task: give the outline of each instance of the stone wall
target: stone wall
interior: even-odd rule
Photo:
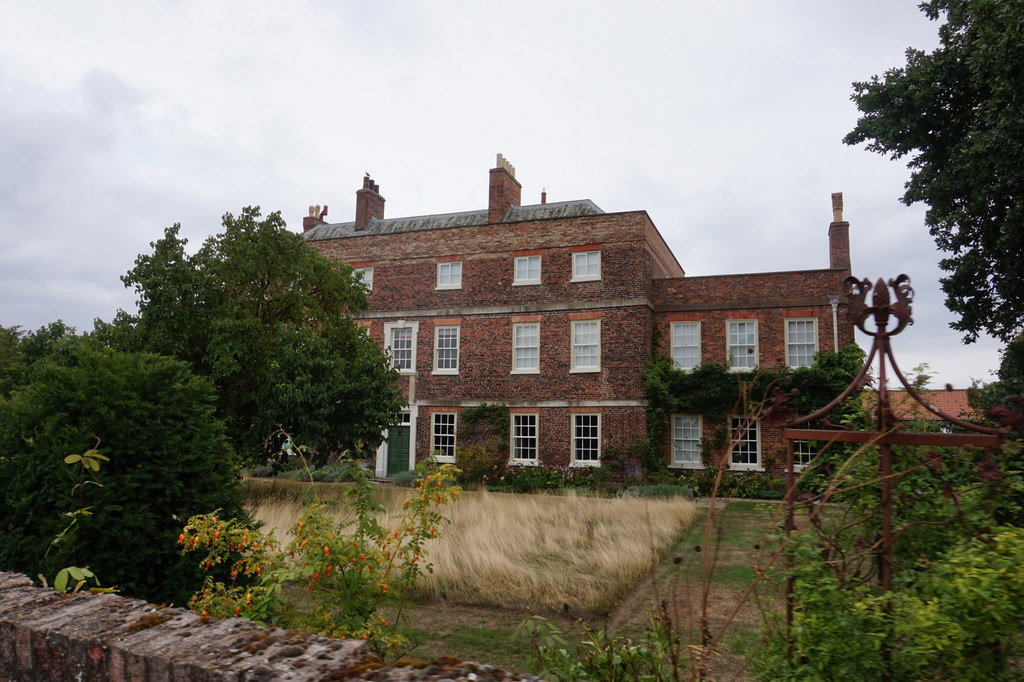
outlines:
[[[343,640],[260,626],[243,619],[216,620],[179,608],[164,608],[112,594],[64,594],[52,589],[38,588],[24,575],[0,572],[0,682],[128,681],[139,682],[201,682],[275,680],[306,681],[318,680],[509,679],[534,679],[452,659],[448,661],[387,668],[367,651],[363,641]]]

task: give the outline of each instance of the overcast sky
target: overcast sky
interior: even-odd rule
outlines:
[[[915,291],[914,323],[893,342],[902,369],[928,362],[936,385],[991,381],[1000,345],[989,338],[963,347],[939,287],[938,253],[923,223],[924,208],[899,203],[908,174],[905,165],[841,143],[858,119],[850,84],[902,64],[907,46],[930,50],[937,44],[937,26],[916,9],[917,0],[792,0],[505,2],[437,0],[418,2],[146,0],[77,2],[0,0],[0,325],[34,329],[59,318],[83,332],[135,303],[119,279],[167,226],[179,221],[193,248],[220,229],[220,216],[252,204],[280,212],[297,232],[310,204],[329,204],[329,222],[350,221],[364,172],[370,171],[386,199],[386,218],[486,208],[488,171],[500,151],[516,168],[525,204],[537,203],[544,188],[550,201],[589,198],[606,211],[646,210],[690,276],[827,267],[831,192],[843,191],[856,277],[874,280],[908,273]]]

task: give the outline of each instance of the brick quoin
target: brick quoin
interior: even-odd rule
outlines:
[[[399,382],[409,402],[412,459],[425,459],[432,450],[433,415],[438,412],[456,413],[483,403],[503,403],[518,413],[537,414],[537,465],[561,467],[573,465],[572,414],[600,414],[600,449],[626,450],[648,436],[642,373],[654,353],[669,354],[673,322],[700,321],[701,360],[728,362],[728,320],[757,321],[758,366],[769,368],[786,364],[786,320],[816,320],[816,349],[827,353],[854,341],[853,327],[842,297],[850,270],[849,224],[842,219],[842,194],[833,195],[833,220],[827,229],[829,268],[790,271],[687,277],[645,210],[606,213],[589,200],[520,206],[521,188],[510,163],[500,155],[489,173],[488,206],[483,209],[453,214],[383,219],[383,201],[361,210],[358,201],[376,200],[380,188],[367,177],[357,195],[357,221],[335,224],[307,218],[306,241],[332,260],[374,269],[371,308],[357,320],[382,346],[389,346],[386,330],[398,325],[415,329],[415,372],[404,372]],[[599,321],[599,371],[573,371],[573,322]],[[538,372],[514,372],[514,325],[535,324],[539,327]],[[435,329],[458,326],[458,372],[435,371]],[[764,469],[773,470],[776,453],[785,446],[780,431],[761,425],[761,461]],[[600,252],[597,277],[573,278],[574,256],[587,251]],[[516,257],[540,259],[540,283],[515,282]],[[461,263],[461,287],[438,288],[438,263]],[[389,444],[383,444],[377,454],[376,472],[386,474]],[[717,425],[704,419],[704,438],[711,438]],[[666,459],[671,457],[671,433],[664,442]]]

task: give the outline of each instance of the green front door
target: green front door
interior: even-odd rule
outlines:
[[[410,426],[393,426],[388,428],[387,455],[387,476],[390,477],[403,472],[408,471]]]

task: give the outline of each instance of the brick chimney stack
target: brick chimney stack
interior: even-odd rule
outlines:
[[[843,193],[832,193],[833,220],[829,228],[829,239],[830,269],[851,271],[851,266],[849,231],[849,222],[843,220]]]
[[[379,193],[379,187],[367,174],[363,181],[363,188],[357,191],[356,204],[355,231],[363,231],[373,219],[384,219],[384,208],[385,200]]]
[[[521,185],[515,178],[515,169],[500,153],[497,154],[496,167],[490,170],[488,218],[488,223],[498,223],[504,220],[512,206],[521,206]]]
[[[326,222],[323,219],[327,212],[327,206],[324,204],[322,211],[319,205],[313,206],[312,204],[309,208],[309,215],[303,218],[303,229],[304,233]]]

